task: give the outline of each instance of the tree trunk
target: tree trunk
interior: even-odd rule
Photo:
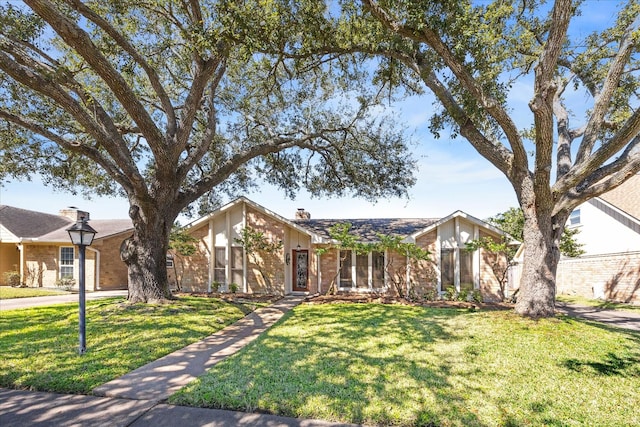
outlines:
[[[153,215],[139,215],[139,208],[133,208],[130,212],[134,225],[134,235],[123,242],[120,250],[121,258],[128,266],[129,292],[128,300],[132,303],[141,302],[158,302],[173,298],[169,285],[166,264],[170,228],[173,221],[164,219],[162,213],[157,212]]]
[[[535,318],[555,316],[556,271],[560,257],[559,245],[560,238],[564,225],[561,218],[553,217],[544,211],[531,209],[527,210],[523,209],[525,214],[524,235],[524,254],[522,278],[515,310],[520,315]]]

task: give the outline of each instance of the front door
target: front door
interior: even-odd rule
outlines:
[[[293,279],[292,292],[308,292],[308,261],[309,255],[308,250],[292,250],[293,268]]]

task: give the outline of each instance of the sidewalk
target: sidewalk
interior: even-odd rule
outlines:
[[[79,296],[76,292],[71,294],[21,298],[17,298],[0,300],[0,311],[49,305],[73,302],[79,303]],[[115,290],[113,291],[100,291],[88,292],[84,295],[86,300],[91,300],[110,297],[121,296],[127,297],[128,291],[126,290]]]
[[[602,323],[607,325],[636,331],[640,331],[640,314],[628,311],[606,309],[590,306],[584,306],[560,302],[556,302],[556,307],[557,311],[569,316]]]
[[[276,322],[288,311],[303,301],[304,297],[288,296],[269,306],[256,310],[234,324],[199,342],[190,345],[94,389],[95,396],[72,395],[0,389],[0,426],[55,426],[164,427],[182,427],[199,426],[220,427],[243,426],[274,427],[335,427],[348,425],[317,420],[305,420],[261,414],[251,414],[239,412],[177,406],[160,403],[176,391],[204,373],[216,363],[233,354],[252,341]]]

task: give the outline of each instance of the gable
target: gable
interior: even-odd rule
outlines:
[[[600,196],[600,198],[619,209],[625,213],[640,220],[640,174],[636,174],[618,187]]]

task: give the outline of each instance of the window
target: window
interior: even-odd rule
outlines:
[[[215,257],[214,264],[214,281],[222,285],[226,283],[226,247],[215,247],[214,256]]]
[[[352,252],[349,250],[341,250],[340,253],[340,268],[341,266],[340,275],[340,288],[348,288],[352,287]]]
[[[580,209],[576,209],[572,211],[569,218],[569,225],[571,226],[575,226],[580,224]]]
[[[474,287],[473,262],[473,252],[468,251],[464,249],[459,249],[460,265],[460,291],[473,291]]]
[[[75,256],[74,251],[74,247],[60,247],[60,278],[73,278],[74,274],[74,260]]]
[[[340,254],[341,271],[340,272],[340,288],[351,288],[354,286],[359,289],[376,289],[383,288],[385,283],[384,278],[384,253],[380,252],[373,252],[366,254],[357,254],[349,250],[342,250]]]
[[[455,275],[454,264],[454,249],[446,249],[442,248],[441,251],[441,288],[444,292],[448,286],[454,286],[455,281],[454,279]]]
[[[231,247],[231,283],[235,283],[242,288],[244,281],[243,279],[244,275],[243,251],[243,247]]]

